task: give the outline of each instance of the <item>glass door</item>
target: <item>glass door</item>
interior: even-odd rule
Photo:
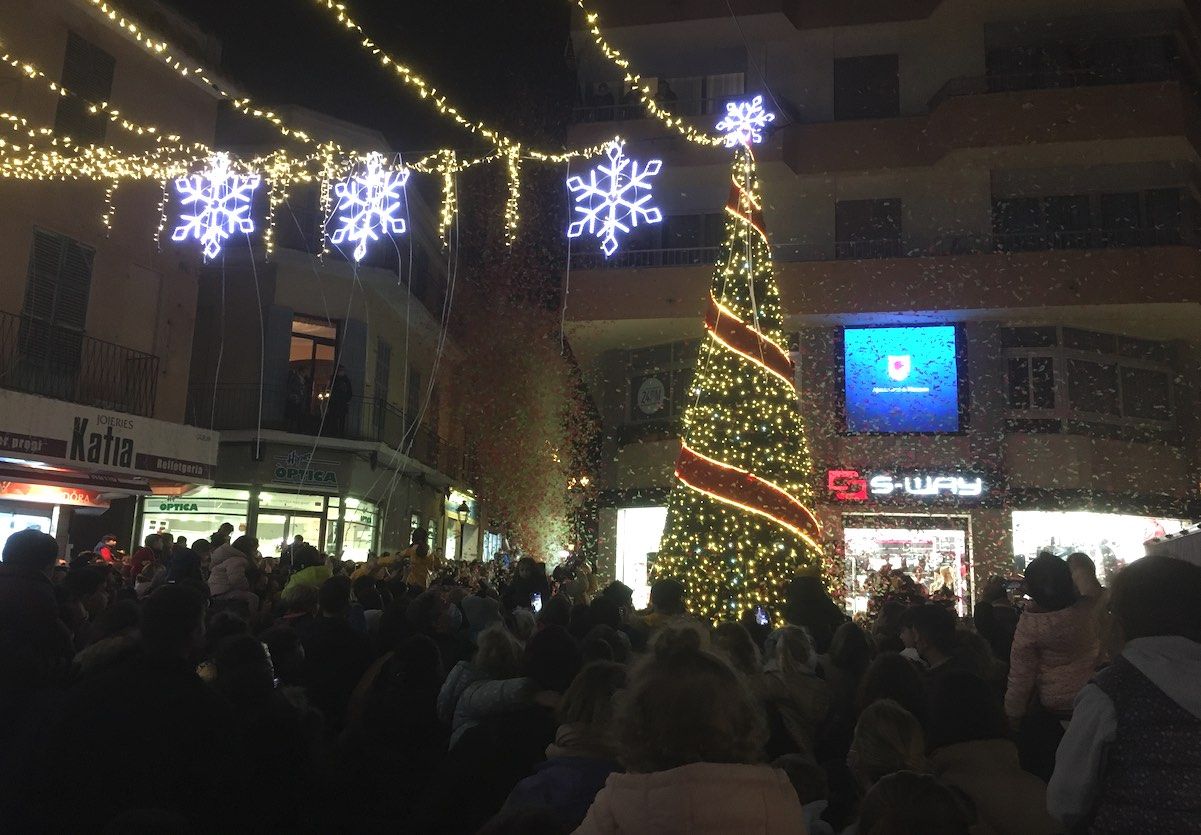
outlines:
[[[288,514],[273,514],[259,513],[257,521],[257,537],[259,541],[259,550],[264,556],[278,559],[281,555],[282,549],[288,540],[287,534],[288,528]]]
[[[300,535],[306,543],[319,547],[321,540],[321,519],[319,515],[292,513],[259,513],[258,518],[257,533],[260,544],[260,552],[267,557],[279,558],[284,547],[292,542],[296,535]]]

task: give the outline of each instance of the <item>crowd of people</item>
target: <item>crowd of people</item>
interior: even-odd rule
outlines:
[[[634,611],[631,590],[617,581],[600,588],[585,567],[549,574],[541,563],[436,565],[420,529],[404,552],[341,566],[298,539],[274,562],[260,558],[255,540],[220,529],[204,545],[155,542],[128,565],[98,553],[61,567],[55,540],[34,530],[9,537],[0,567],[0,831],[150,833],[266,831],[512,833],[857,833],[861,835],[1100,832],[1201,833],[1201,567],[1167,557],[1147,557],[1120,571],[1110,589],[1100,588],[1090,563],[1044,554],[1028,565],[1021,608],[1000,580],[989,582],[968,621],[936,602],[884,606],[870,626],[849,620],[813,575],[793,578],[775,629],[749,612],[741,621],[712,625],[689,615],[684,583],[667,577],[654,582],[648,611]]]

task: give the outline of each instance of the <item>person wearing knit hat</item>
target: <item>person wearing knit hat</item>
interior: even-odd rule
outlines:
[[[493,598],[470,595],[462,599],[460,604],[467,621],[469,629],[468,634],[471,640],[475,642],[480,633],[491,624],[503,622],[499,601]]]

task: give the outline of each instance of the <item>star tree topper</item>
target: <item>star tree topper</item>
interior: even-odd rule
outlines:
[[[739,144],[748,146],[762,142],[762,132],[768,123],[774,121],[776,115],[764,109],[762,95],[757,95],[749,101],[731,102],[726,103],[727,114],[716,125],[717,130],[725,133],[725,147],[732,148]]]
[[[569,225],[567,233],[568,238],[578,237],[586,232],[597,237],[606,256],[610,256],[618,248],[618,234],[626,234],[640,222],[648,224],[661,222],[663,216],[658,208],[650,205],[652,185],[649,180],[660,172],[662,164],[661,160],[651,160],[641,167],[637,161],[628,158],[623,154],[624,142],[616,140],[607,148],[608,164],[602,163],[588,173],[588,181],[579,176],[570,177],[566,182],[568,189],[576,195],[574,210],[580,217]]]
[[[331,236],[331,240],[336,246],[348,241],[356,244],[353,254],[355,261],[361,261],[367,251],[368,242],[377,240],[381,234],[403,234],[406,230],[406,221],[399,216],[404,202],[401,193],[410,175],[407,169],[396,170],[384,167],[384,156],[373,151],[365,159],[365,171],[335,184],[335,193],[339,200],[337,207],[340,226]]]
[[[231,172],[228,154],[218,152],[210,160],[206,171],[175,180],[175,188],[185,206],[191,206],[193,213],[182,212],[180,216],[181,224],[174,229],[172,240],[179,242],[192,237],[202,242],[205,259],[213,259],[220,251],[223,243],[235,232],[249,234],[255,230],[253,220],[249,217],[253,193],[261,181],[259,175],[242,175]]]

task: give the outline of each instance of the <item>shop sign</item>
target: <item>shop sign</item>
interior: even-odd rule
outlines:
[[[144,417],[85,407],[16,392],[6,392],[0,403],[0,452],[58,464],[65,463],[90,471],[168,479],[180,482],[212,481],[216,467],[218,435],[209,431]]]
[[[10,481],[0,481],[0,499],[5,499],[48,504],[103,508],[110,506],[97,492],[76,487],[44,485]]]
[[[287,454],[275,460],[272,482],[277,483],[295,484],[307,486],[316,486],[335,489],[339,486],[334,462],[315,459],[310,451],[290,450]]]
[[[638,410],[645,415],[653,415],[659,413],[664,407],[666,400],[666,389],[662,380],[656,377],[647,377],[642,381],[637,390],[636,396]]]
[[[870,498],[905,497],[923,500],[956,499],[972,499],[982,497],[986,488],[986,482],[983,476],[973,473],[934,471],[919,471],[902,473],[886,471],[866,471],[843,469],[832,469],[827,472],[827,487],[834,500],[846,502],[866,501]]]
[[[170,500],[158,502],[157,507],[158,512],[198,512],[199,508],[198,503],[193,501],[175,501]]]

